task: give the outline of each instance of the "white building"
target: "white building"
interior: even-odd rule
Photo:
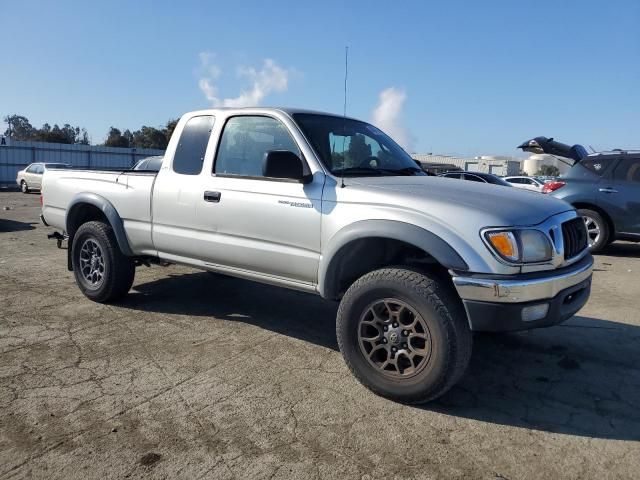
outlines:
[[[469,171],[477,171],[487,173],[491,173],[500,176],[517,175],[521,172],[522,164],[521,160],[514,157],[504,156],[488,156],[460,157],[444,155],[424,154],[411,154],[414,159],[420,161],[424,168],[434,173],[439,173],[444,170],[459,169]]]
[[[574,161],[570,159],[560,159],[552,155],[546,154],[533,154],[524,160],[522,168],[524,172],[529,175],[536,175],[542,165],[554,166],[558,168],[561,174],[563,174],[570,169],[570,164]]]

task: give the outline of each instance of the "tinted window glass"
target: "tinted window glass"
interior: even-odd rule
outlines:
[[[173,170],[177,173],[189,175],[196,175],[201,172],[207,145],[214,120],[214,116],[198,116],[191,119],[187,122],[181,134],[174,158],[173,163]]]
[[[29,173],[36,173],[36,169],[37,165],[34,164],[34,165],[29,166],[26,171]]]
[[[279,121],[270,117],[250,116],[237,116],[229,119],[224,128],[218,150],[215,166],[215,173],[257,177],[262,176],[263,163],[266,152],[273,150],[285,150],[290,151],[301,157],[301,153],[286,127]]]
[[[478,182],[487,183],[483,179],[477,176],[468,174],[465,174],[465,180],[473,181]]]
[[[407,153],[389,137],[374,126],[356,120],[327,115],[309,114],[295,114],[294,118],[309,140],[322,161],[334,175],[366,176],[371,175],[424,175],[423,171]]]
[[[461,174],[459,173],[452,173],[450,174],[445,174],[444,176],[448,178],[452,178],[459,179],[461,178]]]
[[[146,167],[147,170],[158,171],[160,170],[163,161],[163,157],[159,156],[157,157],[153,157],[149,158],[147,162]]]
[[[39,174],[43,174],[44,172],[44,166],[40,164],[36,166],[35,171],[34,173]]]
[[[614,180],[634,182],[640,183],[640,158],[623,158],[620,162],[616,167],[613,173]]]

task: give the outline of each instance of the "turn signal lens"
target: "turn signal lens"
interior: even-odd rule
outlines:
[[[487,233],[487,239],[498,254],[507,260],[514,262],[518,261],[520,256],[516,239],[513,233],[508,231],[504,231],[500,232],[491,232]]]

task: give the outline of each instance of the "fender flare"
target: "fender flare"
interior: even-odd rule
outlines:
[[[71,231],[70,227],[79,206],[86,204],[94,206],[101,210],[107,219],[114,232],[118,245],[122,253],[127,256],[134,256],[129,244],[125,231],[122,219],[113,205],[105,198],[94,193],[84,192],[75,195],[69,204],[67,209],[65,223],[67,233],[72,237],[75,231]]]
[[[343,247],[356,240],[375,237],[397,240],[410,244],[424,251],[430,255],[438,262],[446,268],[461,271],[465,271],[469,269],[467,264],[454,248],[441,238],[428,230],[408,223],[392,220],[362,220],[349,225],[337,232],[331,239],[326,250],[321,257],[318,273],[318,289],[321,296],[325,298],[333,298],[337,288],[337,280],[334,275],[338,264],[338,254]]]

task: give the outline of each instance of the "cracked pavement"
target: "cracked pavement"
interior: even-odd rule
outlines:
[[[176,266],[138,268],[133,289],[125,300],[115,305],[94,304],[81,295],[66,267],[66,253],[45,237],[52,230],[40,225],[38,195],[0,192],[0,224],[0,478],[169,478],[264,479],[293,478],[422,479],[445,478],[638,478],[640,461],[640,245],[619,242],[597,257],[591,301],[577,316],[561,326],[521,333],[475,336],[472,363],[463,381],[440,401],[420,407],[401,405],[373,395],[352,378],[336,348],[334,319],[337,305],[309,295]]]

